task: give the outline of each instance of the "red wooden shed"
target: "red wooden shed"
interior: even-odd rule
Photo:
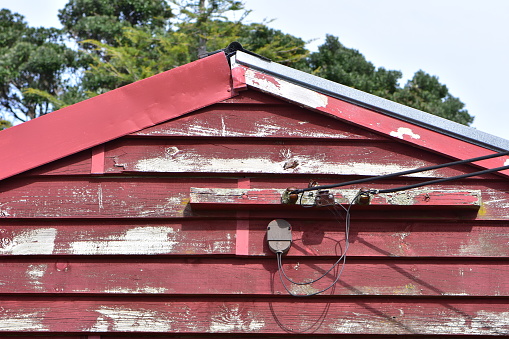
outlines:
[[[0,132],[0,334],[74,338],[190,337],[255,337],[318,336],[378,336],[383,337],[509,335],[509,222],[508,169],[391,193],[383,190],[509,165],[509,156],[505,156],[318,191],[294,191],[312,185],[328,185],[509,151],[509,141],[262,59],[242,50],[231,55],[217,54],[121,88]],[[268,243],[285,248],[293,241],[280,266]],[[294,281],[309,282],[324,275],[322,280],[298,286],[280,275],[282,269]],[[361,187],[371,190],[354,200]],[[327,271],[340,258],[347,260]]]

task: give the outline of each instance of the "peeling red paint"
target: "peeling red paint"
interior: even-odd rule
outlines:
[[[262,80],[266,81],[272,84],[278,88],[282,87],[281,86],[281,85],[277,78],[274,77],[260,72],[256,72],[255,75],[255,79]]]
[[[200,108],[232,97],[230,68],[224,54],[219,53],[120,88],[0,132],[0,163],[9,165],[0,167],[0,180],[125,135],[182,115]]]
[[[287,82],[258,76],[246,67],[235,67],[231,79],[221,54],[197,65],[226,69],[227,74],[205,84],[217,88],[204,91],[203,101],[197,83],[195,97],[173,107],[169,98],[164,112],[147,113],[144,123],[156,125],[96,146],[2,181],[0,192],[0,332],[16,335],[71,338],[104,336],[110,337],[215,335],[243,333],[253,338],[287,337],[289,330],[329,337],[334,335],[445,336],[508,334],[509,260],[508,232],[509,208],[508,185],[505,177],[489,174],[398,193],[373,195],[369,206],[352,206],[348,258],[340,281],[324,295],[305,299],[288,296],[277,276],[278,264],[267,244],[267,224],[276,218],[285,218],[291,225],[293,243],[282,264],[288,276],[297,281],[313,280],[327,270],[346,249],[344,209],[303,208],[314,197],[308,196],[292,206],[281,206],[281,194],[288,187],[306,188],[311,179],[323,185],[448,162],[449,157],[469,157],[490,152],[456,140],[449,146],[451,139],[340,101]],[[375,182],[367,188],[384,189],[472,172],[475,166],[462,165]],[[348,205],[361,187],[354,186],[331,191],[339,204]],[[309,293],[325,287],[335,279],[331,274],[307,287],[287,286],[295,293]],[[147,110],[155,109],[149,102],[167,94],[168,88],[153,88],[150,81],[155,96],[142,89]],[[184,67],[192,81],[206,81],[200,77],[200,66]],[[192,108],[219,98],[227,98],[204,109]],[[176,118],[155,124],[162,115]],[[267,93],[247,82],[254,79]],[[122,101],[131,99],[114,95],[108,98]],[[175,82],[175,95],[184,94]],[[184,117],[182,107],[193,110]]]
[[[401,139],[408,143],[458,159],[467,159],[495,153],[495,152],[479,146],[415,125],[332,97],[323,95],[328,98],[325,106],[315,105],[311,107],[321,112],[339,119],[380,133],[388,137]],[[245,70],[251,74],[251,80],[247,79],[248,85],[284,99],[298,103],[302,103],[303,92],[296,96],[287,92],[272,89],[257,80],[261,79],[275,85],[280,89],[285,81],[253,69]],[[509,160],[507,156],[477,162],[476,165],[482,168],[493,168],[502,167]],[[318,94],[311,90],[307,90],[307,95],[312,96]],[[509,175],[509,170],[499,172],[500,174]]]
[[[247,86],[245,78],[245,73],[246,67],[242,66],[237,66],[239,67],[236,67],[231,70],[232,74],[232,86],[235,91],[242,91],[247,89]]]

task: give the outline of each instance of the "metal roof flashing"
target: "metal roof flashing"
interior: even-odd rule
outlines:
[[[407,106],[346,86],[273,62],[267,61],[239,50],[230,58],[232,68],[238,65],[246,66],[266,74],[277,77],[289,82],[319,93],[396,118],[472,144],[496,151],[504,151],[509,150],[509,140],[492,135],[478,130]]]

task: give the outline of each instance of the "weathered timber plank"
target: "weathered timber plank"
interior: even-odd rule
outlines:
[[[298,305],[296,299],[284,299],[248,300],[239,298],[231,301],[219,300],[176,299],[164,300],[127,300],[121,301],[99,300],[67,300],[54,298],[50,300],[10,300],[3,298],[0,313],[0,332],[91,332],[173,333],[177,332],[196,333],[249,333],[284,334],[290,330],[295,333],[334,334],[368,334],[475,335],[509,335],[508,302],[480,301],[461,302],[450,300],[426,300],[404,299],[379,301],[368,299],[334,301],[330,299],[310,300]]]
[[[237,187],[237,180],[216,178],[200,179],[175,178],[161,179],[131,179],[92,178],[88,179],[71,179],[67,181],[51,180],[24,179],[5,181],[0,192],[0,218],[119,218],[182,217],[186,214],[185,210],[188,204],[190,187],[198,185],[216,185],[230,187]]]
[[[194,179],[176,178],[158,181],[154,179],[112,179],[98,178],[86,180],[79,179],[64,181],[40,181],[19,179],[12,183],[5,182],[4,191],[0,193],[0,219],[7,218],[169,218],[198,217],[235,218],[236,206],[224,210],[192,208],[189,204],[191,187],[201,186],[207,188],[213,186],[227,188],[236,187],[236,180],[220,179]],[[405,211],[400,208],[396,211],[397,206],[388,206],[387,210],[381,207],[367,211],[371,206],[353,206],[352,211],[353,218],[368,219],[406,219],[467,220],[475,219],[484,220],[504,220],[509,218],[509,209],[505,208],[509,201],[509,197],[505,191],[482,191],[483,203],[479,211],[472,209],[451,210],[428,212],[424,209],[420,211]],[[288,218],[300,217],[308,219],[329,219],[334,216],[324,208],[311,210],[301,206],[278,205],[272,209],[252,207],[251,218]]]
[[[91,172],[91,150],[86,150],[50,163],[36,168],[20,174],[20,176],[28,176],[51,175],[89,175]]]
[[[467,191],[457,190],[443,190],[443,191],[424,189],[416,189],[394,193],[370,195],[369,206],[382,206],[447,207],[451,208],[464,207],[478,209],[481,204],[481,192],[478,190]],[[272,205],[291,204],[282,202],[282,197],[285,190],[277,189],[233,189],[211,188],[198,188],[192,187],[190,193],[190,204],[194,207],[218,207],[232,205],[246,206],[259,205]],[[360,190],[357,189],[331,189],[329,192],[329,197],[334,200],[336,204],[359,204],[354,200]],[[294,204],[310,206],[316,205],[317,191],[306,192],[298,196]]]
[[[295,106],[289,105],[282,106],[236,105],[229,104],[225,105],[216,104],[193,113],[131,134],[136,136],[159,137],[185,136],[190,137],[247,137],[260,138],[269,137],[273,138],[312,139],[337,139],[389,141],[389,139],[362,129],[319,114],[316,114]]]
[[[237,141],[233,139],[213,140],[197,140],[181,139],[177,140],[121,138],[106,145],[106,160],[105,169],[106,173],[135,172],[178,173],[186,172],[199,173],[226,173],[285,174],[340,175],[366,175],[373,176],[393,173],[448,162],[445,158],[398,143],[388,143],[340,141],[318,141],[310,142],[286,141],[282,145],[265,139],[257,141],[249,140]],[[475,171],[471,166],[460,166],[455,168],[446,168],[413,174],[409,176],[430,178],[437,177],[447,177]]]
[[[235,253],[235,228],[236,222],[232,220],[185,220],[173,222],[157,221],[122,223],[111,221],[83,222],[65,222],[60,220],[51,222],[0,222],[0,255],[162,255],[222,255]]]
[[[110,220],[62,220],[40,221],[0,220],[0,256],[63,255],[174,255],[198,256],[211,255],[236,255],[236,220],[228,219],[160,221],[156,220],[137,220],[122,222]],[[508,235],[509,229],[505,224],[494,225],[464,221],[456,223],[396,221],[359,221],[352,219],[348,255],[352,257],[452,257],[509,257]],[[292,226],[293,244],[287,256],[337,256],[344,248],[344,221],[335,221],[288,218]],[[266,244],[266,228],[271,219],[249,220],[249,243],[248,254],[252,256],[274,256]]]
[[[4,258],[0,264],[0,294],[34,294],[61,293],[95,294],[222,295],[287,295],[278,277],[276,257],[252,260],[240,257],[236,259],[221,259],[117,258],[78,259],[74,258],[37,259],[27,258]],[[345,266],[340,280],[334,288],[334,295],[358,295],[381,296],[406,295],[417,296],[452,296],[490,297],[509,296],[509,261],[444,260],[437,263],[426,260],[405,261],[392,259],[382,261],[349,259]],[[316,257],[301,258],[283,258],[283,266],[286,273],[294,281],[303,282],[318,278],[334,263],[335,259],[324,260]],[[285,281],[286,286],[295,294],[308,294],[317,292],[327,287],[334,281],[335,275],[330,274],[323,279],[310,285],[295,285]]]

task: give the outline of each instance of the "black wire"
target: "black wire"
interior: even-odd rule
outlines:
[[[504,170],[509,168],[509,164],[508,166],[504,166],[496,168],[483,170],[481,171],[470,173],[460,175],[451,177],[427,181],[421,183],[405,186],[389,189],[374,190],[370,190],[369,193],[377,194],[380,193],[391,193],[420,187],[454,180],[475,176],[489,173]]]
[[[283,252],[276,252],[278,268],[280,280],[283,286],[288,293],[293,296],[300,297],[305,297],[312,296],[323,293],[333,287],[337,282],[341,276],[345,266],[346,260],[346,255],[350,244],[349,241],[350,219],[350,210],[352,206],[354,201],[362,194],[367,194],[364,192],[360,192],[355,195],[350,204],[348,208],[343,207],[345,206],[339,205],[346,211],[345,222],[345,249],[342,254],[336,262],[323,274],[320,277],[308,282],[301,283],[295,282],[287,276],[284,270],[282,262],[282,258]],[[326,276],[330,272],[339,265],[339,264],[342,261],[341,267],[334,281],[327,287],[319,291],[309,294],[296,294],[290,291],[284,282],[283,277],[290,282],[297,285],[308,285],[320,280]],[[337,217],[336,213],[333,214]],[[334,207],[337,205],[335,203]]]
[[[349,244],[349,209],[346,209],[344,206],[340,205],[347,213],[347,219],[345,222],[345,250],[341,256],[340,255],[339,259],[331,266],[332,267],[319,277],[311,281],[307,282],[296,282],[287,276],[284,270],[285,269],[281,269],[282,272],[285,278],[290,282],[297,285],[306,285],[311,284],[322,279],[339,264],[344,257],[348,248]],[[337,218],[336,210],[334,208],[333,213]],[[279,259],[281,263],[281,255]],[[282,268],[282,264],[281,267]]]
[[[284,284],[282,273],[281,275],[282,266],[279,267],[279,274],[280,280],[283,286],[288,293],[293,296],[298,297],[307,297],[317,295],[322,293],[328,290],[334,286],[337,282],[341,276],[345,266],[346,258],[346,256],[343,261],[343,265],[342,265],[340,270],[334,281],[327,287],[319,291],[309,294],[296,294],[289,290],[285,283]],[[283,253],[277,253],[279,254],[279,260],[278,258],[279,261],[282,254]]]
[[[505,155],[509,155],[509,151],[502,152],[493,154],[479,157],[463,160],[437,165],[410,170],[383,175],[355,180],[342,183],[326,185],[316,186],[302,189],[298,189],[291,192],[291,194],[297,194],[309,191],[340,187],[350,185],[373,181],[395,177],[403,175],[411,174],[426,171],[468,163],[475,162]]]
[[[350,203],[348,209],[341,205],[340,206],[346,211],[345,224],[345,249],[343,253],[335,263],[323,274],[318,278],[311,281],[302,283],[294,281],[287,276],[282,264],[282,252],[276,252],[277,262],[280,280],[286,291],[292,296],[301,297],[313,296],[325,292],[334,286],[341,276],[345,266],[346,260],[346,256],[349,246],[350,213],[351,208],[358,197],[363,194],[368,194],[391,193],[406,190],[439,183],[475,176],[494,172],[509,169],[509,165],[460,175],[451,177],[432,180],[416,184],[389,189],[375,190],[370,190],[367,192],[358,192]],[[291,292],[284,282],[283,277],[291,283],[298,285],[308,285],[320,280],[333,270],[342,260],[342,266],[335,279],[329,286],[319,291],[309,294],[302,295]],[[306,190],[317,189],[318,186]],[[381,178],[379,176],[371,179]],[[302,206],[302,195],[300,203]],[[331,188],[322,186],[321,188]],[[337,217],[336,213],[333,214]]]

